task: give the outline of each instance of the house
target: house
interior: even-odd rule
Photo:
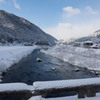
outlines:
[[[91,41],[86,41],[84,42],[83,43],[83,47],[89,47],[93,46],[93,42]]]
[[[72,44],[74,45],[72,46],[80,47],[81,45],[81,43],[80,42],[76,42]]]

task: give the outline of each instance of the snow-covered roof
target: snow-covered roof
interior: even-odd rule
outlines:
[[[90,47],[99,47],[97,46],[99,45],[95,44]]]
[[[82,43],[80,42],[73,42],[76,43]]]
[[[86,41],[83,43],[94,43],[91,41]]]

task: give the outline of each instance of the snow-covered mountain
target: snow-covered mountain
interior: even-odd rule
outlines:
[[[68,42],[67,40],[68,44],[73,44],[75,42],[81,42],[88,41],[92,41],[97,44],[100,44],[100,29],[98,30],[97,30],[93,33],[90,35],[82,37],[75,39],[70,39]]]
[[[11,42],[11,43],[16,41],[20,43],[25,42],[29,42],[39,44],[45,44],[54,45],[56,40],[55,38],[47,34],[38,27],[25,19],[17,16],[13,14],[5,12],[6,11],[0,10],[0,42],[4,43],[5,42]]]
[[[100,38],[100,28],[98,31],[97,29],[94,33],[97,38]]]
[[[99,30],[97,30],[93,33],[100,33],[100,28]]]

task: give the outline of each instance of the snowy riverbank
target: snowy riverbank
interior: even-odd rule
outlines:
[[[0,46],[0,80],[2,76],[1,77],[2,73],[3,72],[4,72],[10,67],[14,64],[19,62],[21,59],[25,57],[29,54],[35,49],[38,47],[36,46]]]
[[[43,50],[41,51],[49,55],[56,57],[69,63],[73,65],[74,65],[85,68],[92,70],[95,70],[100,71],[100,49],[83,48],[79,47],[65,46],[61,45],[63,46],[58,46],[50,48],[46,51],[47,50]]]

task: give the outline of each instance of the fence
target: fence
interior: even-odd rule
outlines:
[[[91,78],[87,79],[79,79],[67,80],[55,81],[51,81],[35,82],[34,81],[33,86],[28,85],[23,83],[12,83],[4,84],[0,84],[0,95],[1,97],[8,96],[14,96],[14,95],[18,96],[16,95],[20,96],[18,95],[22,96],[22,100],[26,100],[33,96],[36,96],[41,95],[42,97],[46,97],[48,93],[55,93],[53,92],[58,93],[63,92],[76,91],[78,95],[78,98],[85,98],[86,96],[89,97],[93,97],[97,94],[96,93],[100,88],[100,78]]]

